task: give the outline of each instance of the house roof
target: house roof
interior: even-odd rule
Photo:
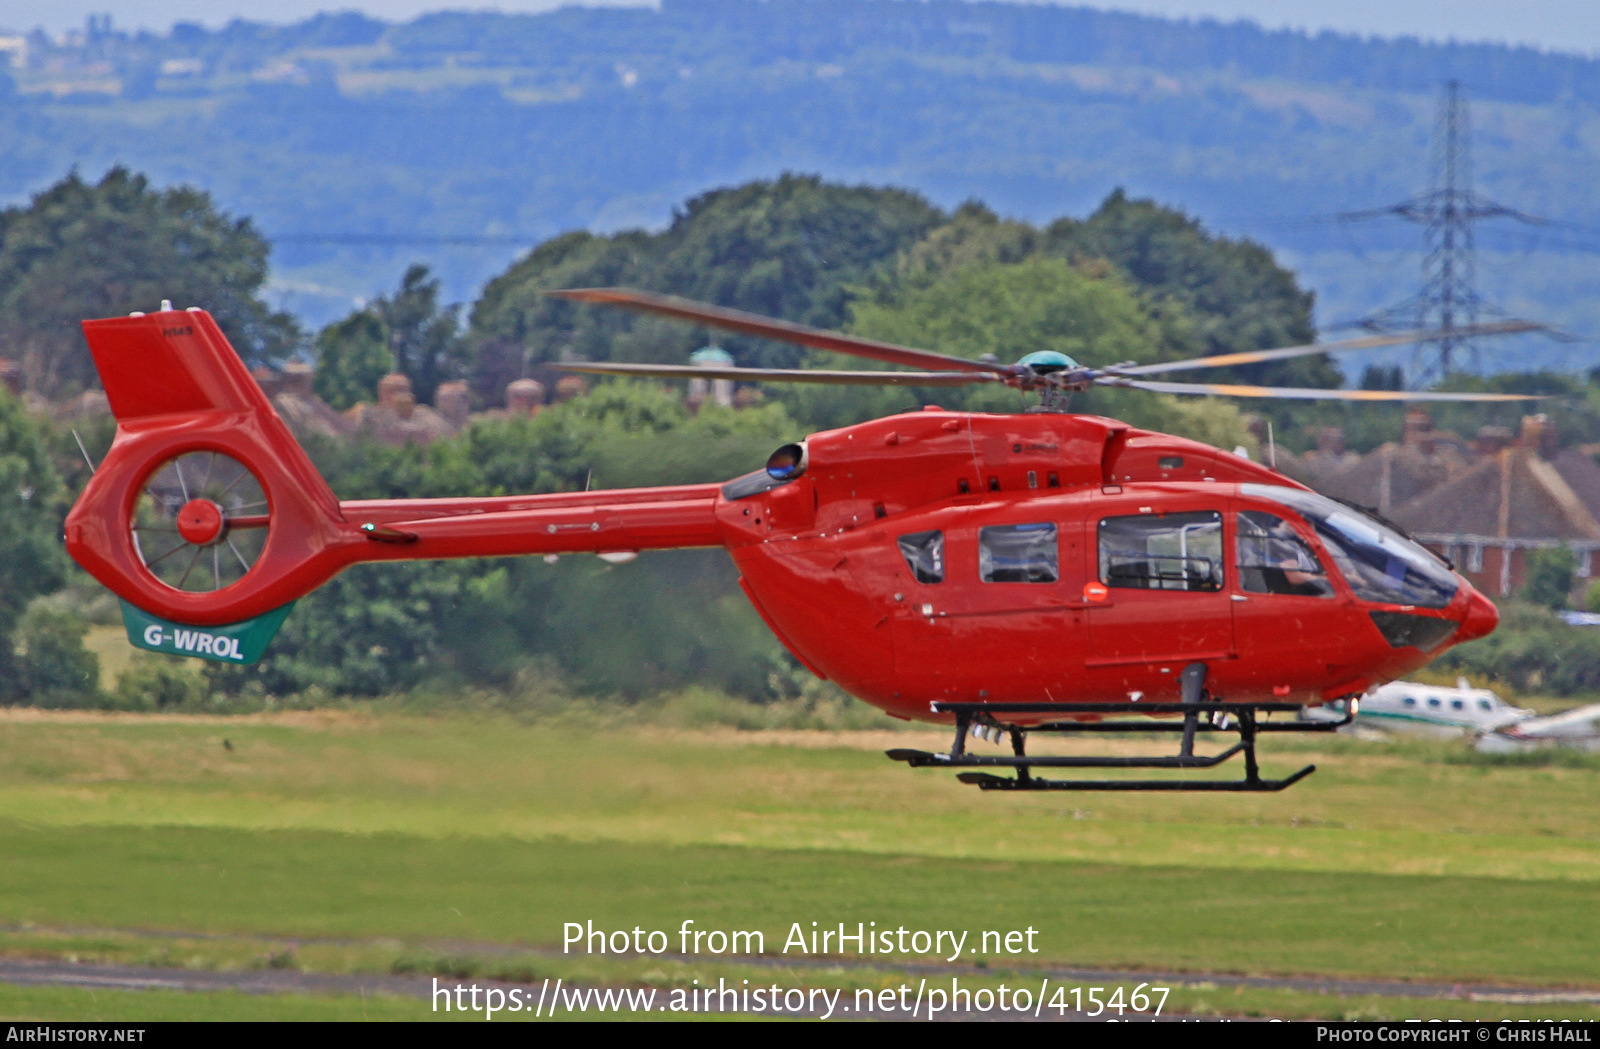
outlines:
[[[1394,508],[1388,516],[1407,529],[1417,533],[1524,539],[1600,540],[1600,466],[1579,451],[1568,449],[1545,459],[1533,446],[1506,447],[1432,489]]]
[[[1415,444],[1398,444],[1390,442],[1364,456],[1345,462],[1317,478],[1312,485],[1325,494],[1357,505],[1371,507],[1386,515],[1393,509],[1424,494],[1470,468],[1470,461],[1450,444],[1429,451]]]

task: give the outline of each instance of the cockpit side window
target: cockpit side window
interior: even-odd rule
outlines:
[[[1442,561],[1420,546],[1385,525],[1353,509],[1309,491],[1268,485],[1246,484],[1239,488],[1244,495],[1275,501],[1299,513],[1312,528],[1357,598],[1367,601],[1437,609],[1446,607],[1455,595],[1461,582]]]
[[[899,537],[897,541],[899,550],[918,583],[935,584],[943,582],[945,574],[944,545],[943,532],[936,530],[909,534]]]
[[[1335,593],[1316,554],[1285,519],[1263,511],[1242,511],[1238,516],[1237,541],[1237,560],[1240,590],[1249,593],[1328,597]]]

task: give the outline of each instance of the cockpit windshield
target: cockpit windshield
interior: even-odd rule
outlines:
[[[1268,485],[1242,484],[1241,493],[1274,501],[1297,511],[1311,525],[1356,596],[1364,600],[1441,609],[1449,604],[1460,585],[1456,576],[1430,552],[1386,526],[1352,509],[1313,492]]]

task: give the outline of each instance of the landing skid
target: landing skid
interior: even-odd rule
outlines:
[[[1204,669],[1185,671],[1183,684],[1193,700],[1176,703],[933,703],[933,711],[955,715],[955,740],[948,754],[909,749],[891,749],[886,755],[914,767],[1015,769],[1013,778],[980,771],[958,773],[957,780],[984,790],[1277,792],[1315,772],[1312,764],[1282,779],[1261,779],[1254,746],[1261,732],[1330,732],[1354,720],[1354,703],[1340,721],[1258,721],[1258,715],[1301,712],[1302,704],[1282,702],[1232,702],[1207,700],[1202,690]],[[1125,757],[1111,756],[1029,756],[1026,752],[1027,735],[1033,733],[1181,733],[1179,752],[1174,755]],[[1033,775],[1039,768],[1145,768],[1182,770],[1215,768],[1239,754],[1244,754],[1244,777],[1238,780],[1170,779],[1054,780]],[[1025,729],[1004,721],[1006,715],[1182,715],[1182,721],[1048,721]],[[967,754],[965,737],[975,729],[1008,734],[1014,754],[989,756]],[[1194,740],[1198,733],[1236,732],[1239,742],[1212,756],[1194,754]]]

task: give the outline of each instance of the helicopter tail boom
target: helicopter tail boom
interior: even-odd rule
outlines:
[[[625,559],[638,550],[722,545],[715,514],[718,486],[706,485],[494,498],[338,501],[210,315],[201,310],[169,311],[87,322],[83,326],[118,427],[111,449],[68,516],[65,530],[68,550],[77,562],[131,606],[176,626],[215,627],[243,624],[281,609],[354,562],[588,552]]]
[[[627,554],[642,550],[722,546],[714,511],[720,486],[707,484],[469,500],[456,499],[357,501],[340,503],[341,513],[375,543],[363,549],[359,560],[377,560],[576,553]]]

